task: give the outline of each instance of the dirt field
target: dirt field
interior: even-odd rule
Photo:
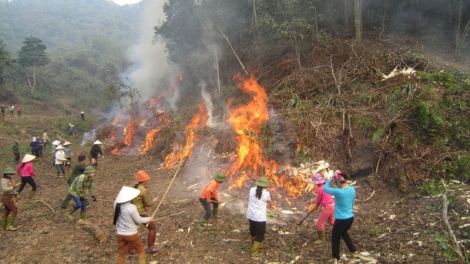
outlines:
[[[301,226],[297,224],[307,213],[304,206],[277,208],[274,212],[275,218],[268,218],[265,248],[258,259],[251,259],[248,228],[245,212],[248,189],[228,191],[220,194],[222,200],[228,201],[219,210],[219,220],[209,220],[204,231],[195,229],[195,223],[203,214],[203,209],[197,199],[201,188],[223,165],[224,159],[215,157],[203,166],[197,165],[197,152],[193,158],[187,161],[178,173],[170,190],[156,214],[158,232],[156,244],[162,249],[161,253],[147,256],[149,263],[325,263],[330,258],[331,248],[328,237],[326,245],[313,245],[316,238],[315,218],[319,215],[312,214]],[[151,197],[162,198],[177,170],[158,170],[159,164],[149,156],[124,157],[107,153],[104,159],[100,159],[100,167],[95,180],[95,192],[98,199],[87,211],[88,220],[102,229],[107,237],[105,242],[99,243],[90,232],[76,227],[76,221],[69,221],[64,210],[59,205],[66,193],[65,178],[57,178],[51,165],[52,155],[48,152],[43,159],[39,159],[35,164],[37,175],[38,192],[37,199],[32,201],[27,198],[31,189],[28,185],[22,193],[23,198],[17,203],[20,209],[16,224],[20,229],[16,232],[0,231],[0,263],[115,263],[117,258],[117,247],[112,219],[113,213],[113,200],[123,185],[133,186],[136,172],[140,169],[146,170],[152,178],[149,187]],[[351,180],[357,191],[356,208],[356,218],[350,233],[356,245],[365,258],[361,259],[348,256],[345,244],[341,244],[342,263],[449,263],[448,258],[442,255],[441,245],[435,240],[435,233],[445,234],[441,218],[442,199],[401,195],[393,188],[381,183],[379,176],[368,176]],[[81,138],[76,138],[73,145],[74,161],[79,154],[88,154],[90,146],[78,147]],[[456,215],[468,213],[468,204],[464,201],[454,211]],[[146,246],[146,228],[140,228],[141,238]],[[126,263],[137,263],[137,256],[128,256]],[[308,196],[296,202],[300,205],[312,198]],[[220,193],[228,188],[228,184],[221,184]],[[326,225],[327,237],[331,234],[331,227]],[[285,214],[281,212],[288,210],[295,214]],[[80,217],[76,211],[76,220]]]

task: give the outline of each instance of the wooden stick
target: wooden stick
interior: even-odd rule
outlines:
[[[40,202],[44,204],[48,207],[49,207],[50,210],[55,214],[56,213],[50,205],[42,200],[37,200]]]
[[[160,201],[160,202],[155,210],[152,215],[153,218],[161,205],[173,183],[180,169],[181,168],[184,161],[180,161],[178,165],[178,167],[173,177],[173,178],[170,183],[164,195]],[[145,226],[148,226],[148,222],[147,225]]]
[[[185,213],[185,211],[183,211],[181,212],[169,215],[165,217],[152,220],[155,222],[155,221],[162,220],[168,218],[172,216],[179,215]]]
[[[374,195],[375,191],[375,189],[370,196],[366,199],[363,201],[367,201],[368,200]]]
[[[221,34],[225,39],[229,45],[236,58],[241,66],[246,75],[250,76],[249,75],[249,74],[246,69],[245,67],[238,56],[233,47],[227,36],[223,33],[221,29],[219,29],[219,31]]]

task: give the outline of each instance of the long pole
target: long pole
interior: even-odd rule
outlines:
[[[165,193],[161,199],[157,207],[153,213],[152,216],[153,218],[161,205],[173,183],[183,163],[183,161],[180,161],[178,165],[178,167],[174,175],[172,180],[169,185]],[[148,226],[148,223],[147,224]]]

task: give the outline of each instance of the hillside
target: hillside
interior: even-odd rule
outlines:
[[[91,234],[67,219],[66,212],[58,206],[66,191],[65,179],[56,177],[49,152],[34,163],[37,171],[38,195],[36,200],[28,199],[29,185],[22,194],[17,232],[0,232],[0,258],[15,263],[116,263],[117,247],[112,219],[114,198],[123,185],[133,186],[136,172],[143,169],[151,176],[150,197],[158,197],[160,205],[155,206],[158,232],[156,245],[164,249],[160,253],[146,256],[151,263],[324,263],[331,258],[331,227],[326,225],[327,243],[315,246],[317,213],[310,214],[303,224],[298,224],[311,210],[316,191],[307,191],[301,176],[311,177],[313,164],[323,159],[332,171],[339,169],[347,173],[350,184],[356,188],[355,217],[350,233],[361,254],[359,258],[348,255],[345,245],[341,244],[341,263],[468,263],[469,164],[470,77],[465,34],[460,44],[449,41],[457,33],[465,33],[463,23],[454,32],[450,30],[458,19],[468,21],[467,13],[459,17],[459,10],[469,9],[468,1],[453,6],[434,0],[425,6],[402,0],[392,2],[365,1],[363,8],[363,35],[358,37],[351,24],[354,19],[353,7],[344,1],[201,1],[173,0],[163,7],[167,20],[154,28],[154,46],[141,50],[142,57],[128,68],[112,50],[120,50],[114,43],[97,41],[89,49],[76,50],[64,57],[56,58],[40,72],[56,85],[49,86],[42,82],[37,89],[51,98],[40,98],[36,92],[29,94],[24,77],[28,69],[8,65],[7,92],[0,100],[6,104],[13,98],[24,106],[24,118],[5,116],[0,133],[0,161],[4,168],[11,163],[10,144],[17,139],[20,143],[22,155],[28,153],[30,139],[49,129],[51,138],[71,141],[75,159],[80,154],[87,155],[96,138],[104,143],[105,157],[101,158],[95,182],[96,201],[87,210],[89,221],[103,230],[106,241],[100,243]],[[250,258],[249,232],[246,217],[248,189],[260,175],[269,178],[272,202],[268,204],[266,246],[259,258]],[[204,212],[197,198],[204,184],[222,170],[229,179],[219,190],[222,201],[218,220],[210,219],[202,232],[196,229],[196,222]],[[79,129],[76,137],[68,137],[67,125],[70,121]],[[144,87],[136,85],[124,76],[134,69],[135,76]],[[64,116],[64,108],[73,105],[73,115]],[[145,245],[148,231],[141,227],[141,238]],[[446,7],[448,17],[435,10],[441,5]],[[85,108],[86,121],[81,121],[77,113]],[[166,58],[155,55],[164,44]],[[137,263],[137,256],[127,256],[127,263]],[[431,30],[436,21],[442,21],[436,31]],[[22,247],[22,254],[9,254]],[[406,29],[395,26],[410,23]]]
[[[132,44],[138,33],[137,24],[140,11],[138,5],[119,6],[111,1],[102,0],[92,1],[70,1],[52,0],[48,1],[20,0],[11,1],[3,0],[0,3],[0,37],[6,45],[6,49],[12,54],[16,53],[22,45],[23,39],[32,35],[38,37],[54,52],[65,51],[85,45],[90,45],[94,39],[105,39],[110,40],[125,49]]]

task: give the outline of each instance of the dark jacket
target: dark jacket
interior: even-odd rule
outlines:
[[[71,185],[75,179],[77,177],[84,173],[84,171],[86,167],[87,166],[81,163],[79,161],[74,167],[71,175],[68,181],[67,181],[69,185]]]
[[[98,145],[93,145],[90,152],[90,156],[95,159],[99,158],[98,157],[98,155],[99,153],[102,157],[103,155],[103,154],[100,146]]]

